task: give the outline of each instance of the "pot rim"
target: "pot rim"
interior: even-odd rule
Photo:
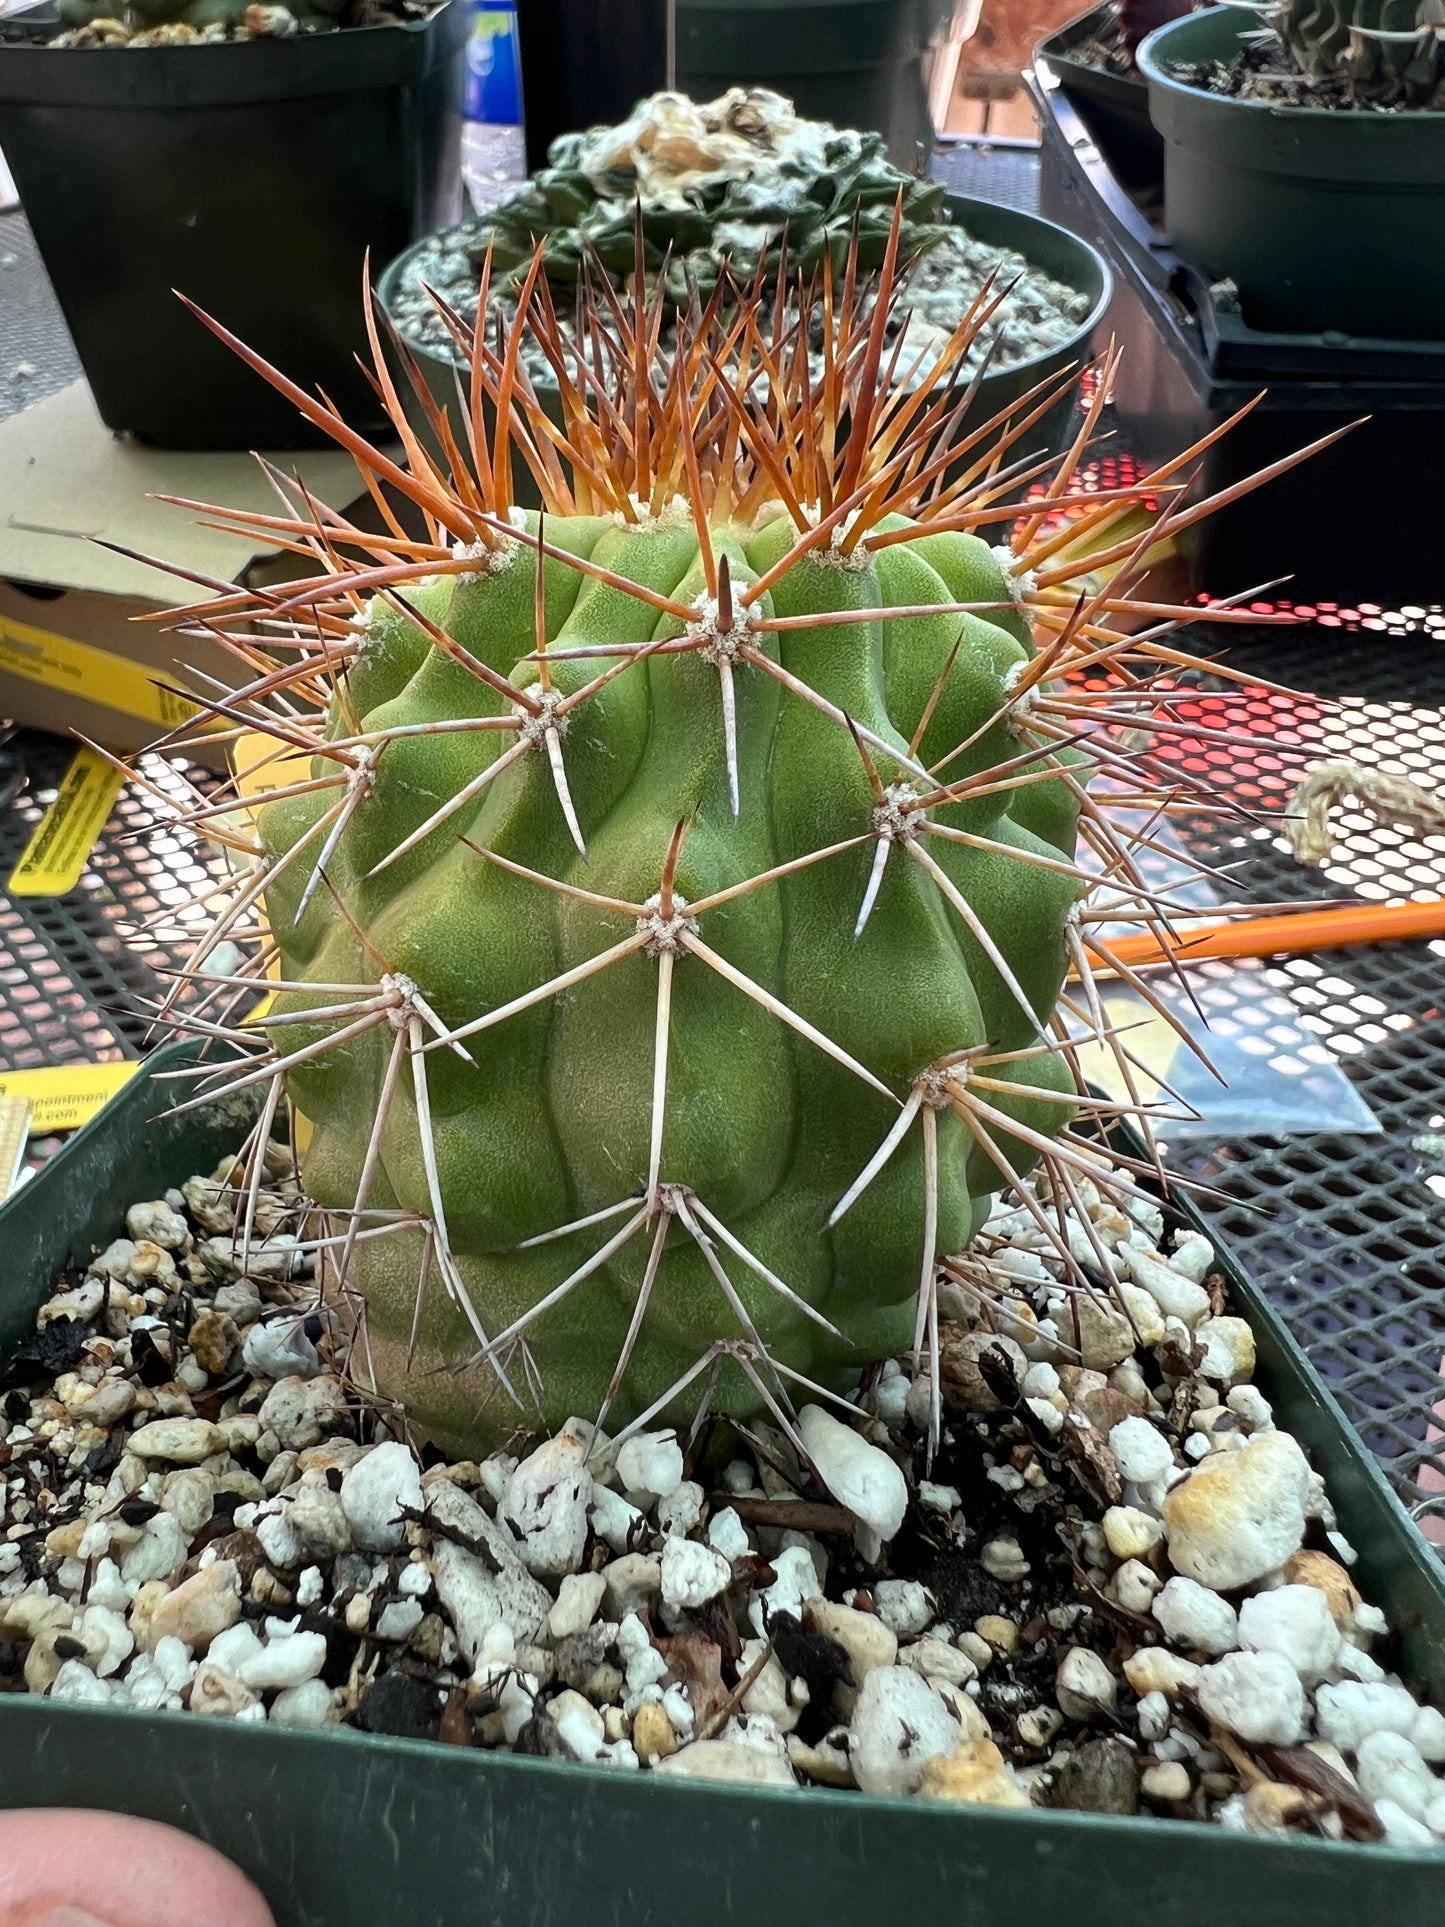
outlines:
[[[985,393],[991,380],[1023,378],[1045,362],[1087,343],[1107,312],[1114,293],[1113,273],[1105,257],[1091,242],[1040,215],[981,198],[950,193],[945,196],[945,204],[961,226],[968,227],[971,209],[1011,217],[1035,235],[1041,230],[1061,238],[1097,276],[1098,292],[1085,316],[1058,342],[1023,358],[988,370],[981,385]],[[395,316],[394,299],[404,273],[415,255],[437,238],[431,234],[412,244],[385,267],[375,284],[378,299],[410,351],[459,370],[464,366],[451,342],[444,353],[413,338]],[[986,245],[1014,245],[1036,268],[1058,280],[1064,277],[1035,259],[1023,245],[986,240]],[[537,381],[538,390],[557,392],[552,381]]]

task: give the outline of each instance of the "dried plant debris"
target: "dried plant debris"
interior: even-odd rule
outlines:
[[[1011,291],[997,322],[978,339],[966,371],[1014,363],[1064,342],[1088,315],[1089,297],[1047,275],[1014,250],[987,245],[949,221],[943,184],[916,180],[886,162],[882,138],[800,118],[789,101],[765,90],[736,88],[706,105],[667,92],[643,101],[623,125],[564,136],[552,144],[548,166],[487,216],[443,232],[413,257],[393,301],[393,319],[411,344],[450,357],[455,340],[431,295],[435,293],[472,324],[478,311],[480,271],[490,255],[492,307],[510,313],[540,240],[542,267],[565,315],[564,297],[590,265],[623,286],[638,269],[680,309],[713,292],[724,264],[739,283],[818,273],[829,262],[840,271],[856,229],[858,265],[875,270],[883,260],[896,207],[902,210],[900,258],[924,256],[908,287],[913,319],[905,361],[952,332],[990,278]],[[550,384],[546,362],[536,357],[528,372]]]
[[[127,1213],[125,1232],[46,1301],[33,1335],[4,1360],[0,1429],[0,1690],[256,1723],[363,1731],[681,1777],[850,1789],[953,1803],[1167,1815],[1245,1830],[1431,1846],[1445,1835],[1445,1719],[1387,1670],[1392,1643],[1383,1614],[1361,1598],[1322,1483],[1254,1385],[1250,1326],[1231,1311],[1210,1243],[1139,1196],[1127,1214],[1087,1182],[1056,1198],[1044,1179],[1000,1203],[970,1256],[944,1268],[940,1341],[941,1442],[927,1448],[934,1389],[906,1357],[870,1374],[851,1424],[809,1406],[798,1417],[806,1458],[770,1423],[605,1437],[582,1419],[475,1464],[418,1448],[398,1414],[361,1395],[347,1369],[355,1334],[345,1306],[322,1303],[308,1216],[284,1148],[270,1144],[255,1194],[239,1158]],[[1037,1216],[1060,1211],[1080,1245],[1104,1244],[1124,1278],[1113,1305],[1073,1290]]]
[[[1412,837],[1445,836],[1445,800],[1397,774],[1346,761],[1327,761],[1314,766],[1295,791],[1284,827],[1294,856],[1301,864],[1320,865],[1328,861],[1336,843],[1330,820],[1332,812],[1348,801],[1377,824],[1399,826]]]

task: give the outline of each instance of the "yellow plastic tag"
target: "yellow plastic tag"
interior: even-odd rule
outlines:
[[[1124,990],[1102,996],[1101,1005],[1106,1023],[1120,1033],[1120,1040],[1131,1056],[1139,1099],[1148,1104],[1165,1095],[1161,1085],[1169,1080],[1183,1041],[1178,1030],[1132,992]],[[1116,1102],[1127,1103],[1134,1101],[1113,1053],[1105,1043],[1084,1041],[1078,1051],[1080,1067],[1088,1083]]]
[[[112,652],[43,630],[0,614],[0,669],[48,687],[57,688],[167,730],[199,714],[197,705],[158,685],[149,668]]]
[[[84,746],[76,755],[63,778],[55,800],[46,811],[11,874],[7,886],[11,895],[21,897],[61,897],[75,887],[126,780],[123,772],[95,750]]]
[[[14,1187],[22,1165],[30,1126],[30,1104],[24,1097],[0,1097],[0,1204],[7,1198]]]
[[[280,740],[260,730],[240,737],[233,753],[236,792],[252,821],[256,810],[273,791],[291,784],[308,780],[311,774],[311,757],[307,752],[286,748]],[[303,1154],[309,1145],[312,1127],[310,1121],[292,1109],[293,1138],[298,1152]],[[246,1024],[260,1024],[274,1003],[274,993],[267,993],[247,1015]],[[279,979],[282,959],[276,955],[268,965],[268,975]]]
[[[0,1072],[0,1100],[22,1099],[30,1109],[29,1131],[33,1135],[44,1135],[76,1129],[88,1122],[142,1067],[136,1060],[123,1060],[100,1063],[87,1063]]]
[[[263,731],[252,731],[238,739],[233,756],[236,793],[243,804],[257,806],[275,790],[311,778],[311,757],[309,753],[288,746],[284,740]]]

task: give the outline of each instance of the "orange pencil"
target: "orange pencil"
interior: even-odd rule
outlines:
[[[1110,957],[1133,968],[1163,962],[1295,955],[1358,944],[1445,938],[1445,898],[1399,904],[1357,903],[1344,908],[1293,911],[1182,930],[1165,947],[1149,931],[1112,940],[1093,966],[1099,974],[1107,974]]]

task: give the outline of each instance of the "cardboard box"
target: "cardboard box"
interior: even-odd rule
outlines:
[[[142,748],[190,714],[178,688],[197,688],[197,673],[235,682],[240,667],[219,645],[177,636],[161,624],[135,618],[206,597],[208,591],[101,545],[109,542],[221,581],[253,584],[307,571],[282,551],[201,525],[196,515],[153,499],[160,493],[275,514],[278,499],[253,457],[239,453],[161,452],[121,440],[105,428],[82,381],[0,423],[0,717],[59,733],[76,731],[123,753]],[[299,472],[314,496],[343,511],[359,493],[359,475],[349,455],[324,451],[273,458],[285,473]],[[202,759],[224,766],[220,752]]]

